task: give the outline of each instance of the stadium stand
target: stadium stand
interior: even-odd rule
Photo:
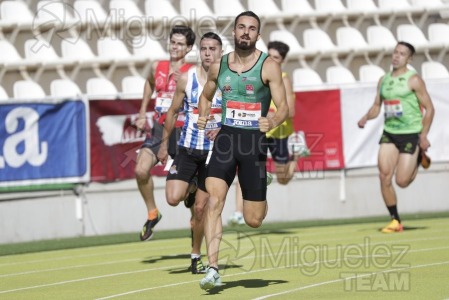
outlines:
[[[13,95],[15,99],[41,99],[46,97],[46,95],[43,88],[36,82],[32,80],[20,80],[13,83]]]
[[[80,17],[81,21],[85,26],[90,25],[104,25],[108,17],[108,15],[105,10],[102,6],[100,2],[96,0],[76,0],[74,3],[74,7],[76,11]]]
[[[278,18],[276,17],[281,16],[281,10],[273,0],[265,0],[263,5],[260,4],[262,3],[258,0],[248,0],[248,9],[254,12],[259,15],[260,18],[267,19]]]
[[[145,82],[145,78],[144,78],[140,76],[127,76],[122,79],[122,92],[123,98],[141,98],[143,94],[143,89]]]
[[[50,84],[50,95],[57,98],[66,98],[75,97],[81,95],[82,93],[80,89],[76,83],[69,79],[54,79]]]
[[[447,68],[442,64],[438,62],[430,61],[426,61],[428,62],[424,62],[421,66],[421,74],[424,80],[425,79],[436,79],[449,78],[449,72]]]
[[[293,85],[295,89],[308,88],[312,86],[319,86],[323,85],[323,81],[318,73],[312,69],[308,68],[298,68],[293,70]]]
[[[111,0],[109,4],[109,12],[110,16],[112,16],[120,23],[129,19],[143,18],[145,16],[144,15],[137,5],[136,2],[128,0]]]
[[[219,0],[214,0],[213,3],[214,11],[216,15],[222,18],[226,18],[225,17],[233,19],[234,19],[240,12],[248,10],[242,5],[241,1],[237,0],[225,0],[227,1]]]
[[[96,78],[89,78],[86,83],[86,87],[87,95],[89,99],[100,99],[104,100],[111,99],[116,99],[119,97],[119,93],[115,85],[109,80],[106,78],[98,77]]]
[[[150,18],[150,21],[154,21],[156,23],[160,23],[164,19],[168,21],[179,17],[179,14],[172,4],[171,0],[145,0],[145,11],[146,15]]]
[[[350,70],[342,66],[332,66],[326,69],[326,82],[329,84],[343,84],[356,83],[356,80],[354,76]]]
[[[209,7],[204,0],[180,0],[180,10],[182,15],[189,20],[194,21],[198,20],[198,19],[207,17],[214,20],[217,19],[215,15]]]
[[[0,88],[0,101],[10,100],[9,99],[9,97],[5,90],[1,85]]]
[[[364,83],[377,82],[379,81],[380,77],[384,75],[385,74],[385,70],[376,65],[361,65],[359,69],[359,81]]]

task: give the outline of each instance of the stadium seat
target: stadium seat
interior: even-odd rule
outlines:
[[[0,54],[1,52],[0,59],[0,63],[2,64],[15,63],[19,63],[23,61],[22,57],[21,57],[16,49],[9,41],[0,39]]]
[[[182,15],[190,21],[191,20],[193,21],[202,18],[207,17],[214,20],[215,22],[215,15],[204,0],[180,0],[180,10]]]
[[[286,14],[300,15],[300,16],[304,15],[308,15],[315,14],[316,13],[315,9],[311,6],[308,0],[282,0],[281,4],[283,13]]]
[[[1,85],[0,88],[0,101],[10,100],[9,99],[9,97],[5,90]]]
[[[53,80],[50,84],[50,95],[54,97],[61,98],[66,98],[80,96],[82,93],[80,89],[76,83],[71,80],[67,79],[55,79],[57,80]]]
[[[26,2],[19,0],[15,0],[11,1],[1,1],[0,6],[1,27],[8,27],[13,25],[24,29],[30,29],[33,23],[34,15],[30,10]]]
[[[191,51],[188,53],[187,54],[185,57],[186,62],[193,64],[199,63],[200,61],[199,51],[197,46],[198,45],[194,44]]]
[[[136,2],[129,0],[111,0],[109,4],[109,12],[110,16],[112,16],[117,17],[116,21],[124,21],[131,18],[142,17],[144,16],[142,12],[137,5]],[[126,20],[120,20],[120,18],[124,18]]]
[[[79,20],[80,22],[78,15],[72,15],[72,7],[62,1],[46,0],[41,0],[37,2],[37,23],[39,27],[42,26],[46,28],[59,28],[63,30],[68,30],[74,26]]]
[[[391,31],[387,28],[383,26],[377,25],[372,25],[367,28],[367,40],[369,45],[382,47],[386,50],[389,51],[393,49],[396,45],[397,41],[395,37]]]
[[[356,81],[355,77],[354,76],[350,70],[344,67],[340,66],[332,66],[326,69],[326,80],[328,84],[344,84],[355,83]]]
[[[97,43],[98,56],[103,57],[109,59],[113,59],[116,64],[121,64],[138,63],[142,63],[146,61],[146,58],[131,55],[131,54],[126,46],[120,39],[109,37],[105,37],[98,40]]]
[[[114,99],[118,98],[119,94],[117,89],[113,83],[109,79],[103,78],[98,77],[96,78],[89,78],[86,83],[86,87],[87,95],[90,99],[103,99],[105,100],[110,99]]]
[[[340,0],[315,0],[315,6],[317,11],[320,12],[333,13],[331,14],[345,12],[347,9]]]
[[[142,36],[135,37],[132,44],[133,52],[135,56],[148,59],[152,61],[159,60],[169,60],[169,55],[159,42],[153,38],[145,35],[140,35]]]
[[[103,24],[107,19],[107,14],[101,4],[98,0],[76,0],[74,3],[74,7],[76,11],[79,15],[82,22],[86,24],[93,22],[92,25]]]
[[[221,17],[228,17],[232,19],[233,19],[239,14],[242,12],[247,10],[242,4],[240,0],[225,0],[227,1],[219,0],[214,0],[213,5],[215,14]]]
[[[296,56],[300,54],[303,50],[303,49],[294,35],[290,32],[286,30],[275,30],[270,32],[270,41],[280,41],[288,45],[289,45],[290,49],[288,56]]]
[[[298,68],[293,70],[293,85],[295,89],[303,87],[307,87],[314,86],[323,85],[323,82],[320,76],[315,70],[308,68]]]
[[[449,25],[444,23],[433,23],[428,25],[428,33],[429,41],[433,43],[441,43],[445,45],[445,46],[449,46]]]
[[[67,38],[62,40],[61,45],[61,51],[63,57],[77,61],[77,68],[86,67],[90,68],[99,65],[109,65],[112,61],[112,59],[103,57],[98,57],[94,54],[89,46],[83,39],[79,38]]]
[[[363,12],[363,13],[368,12],[373,12],[378,11],[378,7],[376,5],[373,1],[374,0],[347,0],[347,6],[349,10]]]
[[[384,9],[392,9],[396,11],[405,10],[407,10],[411,8],[411,7],[410,3],[406,0],[378,0],[378,2],[379,8]]]
[[[362,82],[368,83],[373,82],[378,82],[381,76],[385,75],[385,71],[380,67],[376,65],[361,65],[359,69],[359,81]]]
[[[428,61],[421,64],[421,72],[423,79],[444,79],[442,78],[448,79],[449,77],[449,72],[447,68],[441,63],[433,61]]]
[[[58,62],[60,59],[53,47],[45,41],[40,39],[27,39],[24,44],[24,51],[26,60],[45,62]]]
[[[43,89],[37,82],[30,80],[20,80],[13,83],[13,94],[15,99],[42,99],[46,97],[46,95]]]
[[[269,18],[267,19],[275,18],[281,15],[281,11],[274,1],[272,0],[264,0],[263,4],[262,6],[260,0],[248,0],[248,10],[250,10],[256,13],[259,17],[264,18]]]
[[[420,28],[415,25],[411,24],[400,24],[397,28],[397,36],[398,40],[408,42],[415,46],[416,49],[422,48],[426,49],[431,48],[438,48],[442,45],[444,47],[442,43],[430,43],[423,33]]]
[[[135,98],[139,99],[142,98],[145,81],[146,81],[144,77],[138,76],[127,76],[122,79],[121,85],[122,83],[122,93],[124,98]]]
[[[411,4],[414,6],[418,7],[431,8],[436,8],[440,7],[441,8],[445,6],[445,4],[440,0],[411,0]]]
[[[304,30],[303,34],[304,38],[304,47],[309,50],[323,51],[333,50],[337,51],[337,47],[334,44],[329,36],[324,30],[317,28],[309,28]]]
[[[365,49],[369,47],[368,43],[365,40],[363,36],[360,31],[352,27],[339,27],[336,31],[336,38],[338,47],[343,48],[355,49],[356,50]]]
[[[165,18],[169,24],[171,20],[179,16],[179,14],[172,4],[171,0],[145,0],[145,10],[146,16],[150,18],[150,21],[161,22]]]

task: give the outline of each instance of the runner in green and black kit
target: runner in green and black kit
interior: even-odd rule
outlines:
[[[373,105],[368,112],[358,123],[359,128],[364,128],[367,120],[376,118],[380,112],[381,105],[383,102],[385,115],[384,131],[380,140],[380,146],[378,158],[378,166],[380,173],[381,189],[385,204],[390,213],[392,221],[381,231],[385,233],[401,232],[403,228],[397,209],[397,197],[392,183],[393,175],[398,186],[405,188],[412,182],[416,176],[419,162],[429,160],[425,153],[430,146],[427,136],[434,116],[434,109],[424,82],[416,72],[407,68],[415,51],[413,46],[405,42],[399,42],[395,48],[392,59],[393,70],[382,77],[378,84],[378,92]],[[421,111],[421,106],[425,112],[424,117]]]
[[[205,223],[205,233],[209,263],[209,268],[207,273],[200,283],[200,287],[207,290],[221,284],[221,280],[218,271],[218,255],[222,232],[222,224],[221,215],[228,190],[234,178],[238,168],[238,175],[244,198],[243,211],[245,222],[252,227],[259,227],[267,214],[266,187],[266,152],[267,148],[265,133],[283,122],[288,116],[288,106],[280,66],[266,54],[256,49],[255,44],[259,38],[260,20],[252,11],[246,11],[236,17],[233,31],[236,50],[223,57],[220,63],[211,65],[205,85],[200,99],[198,129],[205,129],[213,96],[218,87],[222,93],[222,127],[215,140],[213,151],[208,167],[208,173],[206,181],[206,188],[210,196],[207,207]],[[266,118],[272,98],[278,110],[270,118]]]

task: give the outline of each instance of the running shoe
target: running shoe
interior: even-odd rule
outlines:
[[[388,233],[401,232],[403,231],[403,227],[401,223],[399,223],[399,221],[395,219],[391,219],[393,220],[385,227],[380,231],[383,233]]]
[[[195,186],[195,189],[192,193],[191,191],[185,200],[184,198],[184,205],[187,207],[185,208],[190,208],[194,205],[195,201],[196,193],[198,186],[198,180],[196,176],[192,179],[191,184],[192,182]]]
[[[228,224],[229,226],[244,225],[246,224],[243,216],[241,212],[234,212],[229,218],[228,220]]]
[[[191,265],[189,269],[190,269],[192,274],[202,274],[206,273],[206,269],[203,264],[200,257],[196,258],[192,258],[191,261]]]
[[[146,241],[150,240],[153,236],[154,234],[153,229],[158,222],[159,222],[162,217],[162,216],[159,212],[158,215],[156,219],[149,220],[148,219],[144,225],[140,234],[140,240],[142,241]]]
[[[431,158],[427,155],[425,151],[422,151],[420,148],[418,156],[418,166],[421,165],[424,169],[428,169],[430,167],[431,163]]]
[[[267,186],[271,184],[273,180],[273,177],[272,173],[268,172],[266,173],[267,181]]]
[[[208,290],[213,288],[217,286],[221,286],[222,285],[221,278],[217,271],[216,270],[212,268],[208,268],[206,276],[200,281],[200,288],[204,290]]]

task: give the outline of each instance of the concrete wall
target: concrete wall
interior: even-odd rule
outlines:
[[[139,232],[146,218],[146,210],[134,180],[110,184],[90,184],[85,190],[85,198],[76,197],[72,191],[0,194],[0,243],[9,243],[69,237],[101,235],[118,233],[135,232],[137,241]],[[376,168],[341,171],[297,174],[288,186],[281,186],[274,180],[268,189],[269,210],[266,222],[348,218],[382,215],[388,216],[381,196]],[[406,189],[397,189],[399,201],[399,212],[404,213],[411,213],[449,211],[449,163],[432,164],[430,171],[421,169],[414,183]],[[175,208],[168,206],[165,201],[164,190],[165,179],[155,178],[155,193],[157,204],[164,217],[157,226],[157,230],[189,228],[190,212],[181,204]],[[223,214],[225,224],[235,207],[235,189],[234,184],[230,190]]]

